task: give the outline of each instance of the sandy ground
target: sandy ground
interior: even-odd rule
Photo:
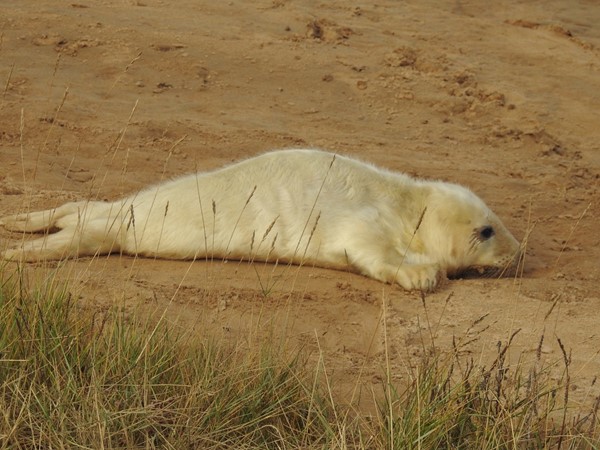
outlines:
[[[136,313],[162,313],[177,326],[250,343],[270,330],[274,340],[300,344],[321,357],[337,393],[349,400],[352,392],[367,404],[371,387],[381,385],[387,341],[392,376],[398,384],[408,379],[411,366],[433,336],[437,348],[449,348],[453,338],[471,342],[461,350],[478,364],[487,364],[496,354],[498,341],[505,342],[517,329],[510,360],[533,364],[542,335],[541,358],[548,363],[563,360],[557,337],[571,355],[571,397],[585,406],[600,394],[596,377],[600,372],[600,238],[598,232],[600,212],[600,8],[593,0],[502,1],[381,1],[376,2],[259,0],[254,1],[146,0],[56,2],[48,0],[24,0],[0,7],[0,214],[47,208],[75,199],[113,199],[159,180],[196,170],[206,170],[274,148],[317,147],[357,156],[390,169],[465,184],[481,196],[520,240],[528,236],[526,270],[519,279],[452,279],[426,298],[353,274],[320,269],[218,262],[173,262],[116,256],[26,267],[31,277],[58,266],[82,304],[93,309],[117,304]],[[21,237],[0,230],[0,247]]]

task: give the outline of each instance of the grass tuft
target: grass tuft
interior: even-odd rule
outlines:
[[[600,434],[597,430],[599,399],[587,414],[575,416],[568,397],[570,386],[569,368],[570,360],[559,338],[558,342],[562,351],[562,376],[556,377],[558,363],[542,363],[540,350],[544,336],[540,340],[534,364],[527,371],[524,363],[508,364],[506,358],[514,338],[521,330],[515,330],[506,343],[498,342],[496,358],[486,367],[477,367],[473,361],[462,356],[465,344],[455,340],[451,352],[441,353],[432,343],[411,373],[411,382],[401,391],[389,384],[383,387],[386,393],[379,405],[379,423],[382,430],[376,448],[400,449],[600,449]],[[572,422],[568,421],[568,416],[573,416]],[[485,315],[476,322],[484,321]]]
[[[313,384],[300,353],[285,358],[267,346],[250,352],[206,339],[199,342],[177,333],[166,325],[141,322],[114,309],[93,315],[81,310],[73,301],[66,289],[55,286],[45,290],[29,290],[20,278],[16,276],[5,281],[0,294],[0,411],[0,432],[2,448],[63,448],[77,445],[82,448],[240,448],[274,448],[312,446],[327,446],[336,432],[329,426],[331,410],[312,388]]]

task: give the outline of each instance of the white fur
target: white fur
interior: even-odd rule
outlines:
[[[519,250],[519,244],[483,202],[466,188],[449,183],[417,180],[403,174],[390,172],[346,157],[316,150],[286,150],[267,153],[212,172],[191,174],[151,187],[112,203],[85,201],[65,204],[57,209],[5,217],[0,222],[8,230],[33,232],[59,228],[57,232],[5,251],[1,256],[6,259],[20,258],[29,261],[119,252],[176,259],[217,258],[288,262],[340,269],[347,268],[378,280],[398,283],[406,289],[433,289],[444,272],[452,274],[473,266],[502,267],[512,263]],[[486,241],[474,237],[479,227],[494,226],[495,235]]]

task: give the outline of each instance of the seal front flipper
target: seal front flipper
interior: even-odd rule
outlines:
[[[438,264],[405,264],[398,268],[395,281],[407,290],[418,290],[426,292],[432,291],[437,287],[439,283],[445,276],[444,272]]]
[[[439,264],[410,264],[406,263],[394,264],[380,262],[364,268],[360,269],[363,274],[383,282],[392,283],[396,283],[406,290],[420,290],[426,292],[433,291],[438,285],[441,280],[445,277],[445,273]]]

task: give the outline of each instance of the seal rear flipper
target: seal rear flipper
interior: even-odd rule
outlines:
[[[0,253],[0,259],[25,261],[30,262],[46,260],[53,260],[83,256],[94,256],[111,253],[113,251],[118,251],[120,247],[118,241],[118,231],[108,227],[106,217],[88,221],[84,226],[69,226],[55,233],[49,234],[41,238],[23,242],[20,246],[10,248]]]
[[[57,208],[27,213],[23,213],[4,217],[0,219],[0,224],[6,229],[10,231],[23,232],[38,232],[47,231],[55,227],[58,220],[66,216],[77,213],[82,208],[91,202],[74,202],[68,203]]]
[[[52,210],[47,210],[36,212],[18,214],[4,217],[0,220],[0,224],[6,229],[10,231],[21,232],[35,232],[48,230],[51,226],[55,212],[53,208]]]

